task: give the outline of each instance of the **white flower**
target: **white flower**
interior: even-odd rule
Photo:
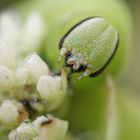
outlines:
[[[63,101],[66,95],[67,82],[66,81],[66,76],[64,72],[63,71],[61,76],[57,76],[53,77],[52,76],[44,75],[40,77],[37,83],[37,89],[42,99],[46,100],[48,104],[48,110],[52,110],[58,107],[59,107],[59,106]]]
[[[53,77],[46,75],[42,76],[41,76],[37,84],[37,90],[39,91],[40,95],[43,99],[50,100],[54,100],[52,99],[57,98],[57,95],[58,97],[60,92],[61,94],[61,78],[59,77]]]
[[[17,13],[15,12],[17,11],[8,10],[7,11],[3,11],[0,15],[0,38],[3,38],[6,42],[7,40],[8,44],[12,47],[16,47],[15,46],[19,40],[20,32],[21,30],[19,24],[20,26],[20,19]]]
[[[28,122],[29,123],[22,123],[16,130],[18,135],[21,137],[33,138],[34,137],[38,134],[37,133],[34,126],[33,127],[32,123]]]
[[[33,52],[38,52],[40,46],[43,38],[45,28],[44,30],[44,25],[43,21],[44,22],[40,14],[36,12],[32,12],[28,18],[26,22],[24,27],[23,28],[23,32],[21,38],[21,45],[19,49],[19,51],[21,54],[25,54],[25,55],[30,53]]]
[[[34,127],[31,122],[27,122],[20,124],[20,126],[16,129],[10,132],[8,136],[8,139],[11,140],[30,140],[34,139],[37,135],[36,131]]]
[[[21,65],[16,71],[16,75],[15,73],[17,81],[22,84],[28,83],[29,84],[34,83],[38,82],[37,81],[40,77],[41,76],[49,73],[49,69],[47,65],[38,55],[34,53],[34,54],[29,55]]]
[[[8,136],[8,140],[16,140],[17,136],[17,134],[16,130],[14,130],[10,132]]]
[[[53,119],[48,122],[48,124],[46,121],[46,124],[43,124],[40,130],[39,136],[39,140],[46,140],[46,138],[49,140],[64,140],[64,138],[68,128],[68,122],[66,121],[54,118]]]
[[[12,88],[15,84],[15,81],[13,72],[11,70],[4,66],[0,65],[0,88],[1,92],[3,90],[8,90]]]
[[[11,70],[15,70],[15,69],[17,66],[17,56],[15,50],[9,46],[9,44],[4,40],[0,38],[0,65],[3,65],[11,69]]]
[[[17,124],[18,117],[18,113],[17,106],[15,104],[8,100],[5,100],[0,107],[0,122],[6,125],[12,126],[16,124]]]
[[[42,116],[38,117],[35,121],[34,119],[33,124],[34,125],[37,131],[39,131],[40,127],[42,123],[48,121],[49,119],[48,118],[44,116]]]
[[[17,53],[21,55],[20,57],[25,56],[33,52],[38,52],[42,42],[43,37],[45,32],[45,28],[43,19],[39,13],[37,12],[32,12],[27,19],[23,25],[23,27],[21,23],[21,18],[16,11],[8,10],[7,11],[3,11],[0,15],[0,38],[9,44],[11,48],[12,48],[16,49]]]
[[[21,67],[16,70],[15,75],[16,81],[18,85],[25,85],[27,81],[29,76],[29,72],[26,68],[22,67]]]
[[[53,116],[47,116],[50,118],[48,118],[44,116],[40,116],[35,120],[33,122],[27,121],[21,124],[20,125],[16,130],[11,131],[8,137],[9,140],[63,140],[67,131],[68,127],[68,122],[66,121],[55,118],[51,117]]]

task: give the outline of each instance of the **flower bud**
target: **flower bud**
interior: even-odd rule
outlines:
[[[20,30],[21,30],[19,26],[20,24],[20,19],[16,11],[8,10],[3,12],[2,13],[0,16],[0,21],[1,37],[4,38],[8,43],[9,45],[10,43],[10,47],[13,46],[11,47],[15,47],[15,44],[16,46],[19,39]]]
[[[14,101],[6,100],[5,100],[0,107],[0,122],[6,127],[14,127],[25,120],[26,119],[28,118],[28,114],[22,104]]]
[[[31,139],[37,135],[37,133],[35,129],[35,128],[32,123],[28,122],[27,123],[23,123],[16,129],[18,130],[16,130],[18,135],[22,138],[28,138],[29,139],[30,138]]]
[[[26,84],[26,80],[27,81],[29,76],[29,72],[26,68],[22,67],[20,68],[18,68],[15,73],[15,76],[17,84],[22,85]]]
[[[12,88],[14,86],[15,82],[14,75],[12,71],[6,67],[1,65],[0,66],[0,90],[8,90]]]
[[[42,116],[38,117],[34,122],[33,120],[33,124],[38,132],[38,130],[39,130],[42,123],[50,120],[48,118],[44,116]]]
[[[49,140],[64,140],[64,138],[68,128],[68,122],[66,121],[60,120],[55,118],[51,120],[45,123],[45,122],[43,123],[40,129],[39,138],[39,140],[46,140],[46,138]]]
[[[14,130],[10,132],[8,136],[8,140],[16,140],[17,136],[17,134],[16,130]]]
[[[26,84],[36,83],[40,76],[44,75],[49,73],[49,69],[46,63],[36,54],[32,54],[28,56],[27,57],[21,66],[17,69],[16,73],[16,77],[17,81],[18,81],[22,84],[28,83]]]
[[[3,65],[13,70],[15,70],[15,69],[17,65],[17,59],[16,52],[9,46],[8,42],[7,42],[1,38],[0,39],[0,65]]]
[[[51,117],[53,116],[48,116],[48,118],[44,116],[41,116],[32,122],[28,121],[28,120],[21,124],[20,125],[17,129],[10,132],[9,137],[8,135],[9,140],[18,140],[16,139],[25,140],[47,140],[45,139],[52,140],[63,140],[68,128],[68,122],[66,121],[61,120]]]
[[[10,126],[16,125],[17,124],[18,116],[18,110],[16,105],[10,101],[9,100],[5,100],[0,107],[0,122],[3,124]]]
[[[37,134],[35,129],[34,128],[34,127],[31,122],[25,122],[21,124],[17,129],[10,132],[8,138],[10,140],[34,140],[32,139],[36,138]]]
[[[33,12],[28,18],[26,24],[25,22],[25,27],[23,28],[23,32],[21,40],[21,46],[19,52],[22,54],[28,54],[33,52],[37,52],[38,51],[41,44],[42,38],[43,40],[44,30],[44,25],[43,20],[40,14],[36,12]]]
[[[62,75],[63,76],[57,76],[53,77],[46,75],[40,77],[37,83],[37,89],[42,99],[46,100],[48,104],[48,110],[52,110],[58,107],[59,107],[59,106],[62,102],[63,101],[65,96],[66,96],[66,89],[67,87],[66,76],[63,72]]]

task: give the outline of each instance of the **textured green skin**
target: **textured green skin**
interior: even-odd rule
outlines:
[[[63,37],[65,38],[62,38],[61,46],[59,47],[62,47],[61,50],[65,49],[67,51],[64,55],[64,58],[66,53],[71,52],[72,54],[73,55],[69,57],[67,61],[72,58],[72,59],[76,59],[74,60],[81,65],[87,66],[88,72],[89,70],[89,75],[92,74],[93,74],[103,68],[110,60],[115,52],[117,48],[118,44],[118,34],[117,30],[104,19],[100,17],[92,17],[94,18],[86,19],[81,23],[80,23],[73,28],[75,29],[70,30],[70,32]],[[80,54],[80,58],[78,57]]]

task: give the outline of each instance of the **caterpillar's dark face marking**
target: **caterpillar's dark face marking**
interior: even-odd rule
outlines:
[[[91,17],[86,19],[85,19],[77,24],[68,31],[60,41],[59,47],[60,49],[60,58],[64,56],[65,58],[65,66],[67,66],[71,68],[72,72],[76,72],[83,71],[83,73],[79,78],[86,76],[94,77],[100,74],[106,67],[110,62],[114,55],[117,49],[118,43],[118,33],[116,29],[107,21],[104,18],[100,17]]]

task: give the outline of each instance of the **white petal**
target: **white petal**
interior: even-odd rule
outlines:
[[[11,101],[7,100],[5,100],[0,107],[0,121],[3,123],[7,125],[17,124],[18,118],[18,111],[16,105],[14,105]]]
[[[33,52],[37,52],[38,51],[41,44],[42,39],[43,39],[44,32],[45,28],[44,30],[44,25],[43,21],[44,22],[40,14],[36,12],[35,12],[31,14],[27,20],[27,21],[24,28],[23,27],[23,31],[21,39],[21,46],[19,51],[23,54],[28,54]]]
[[[56,98],[59,94],[61,86],[61,78],[54,78],[50,76],[44,75],[46,76],[41,76],[39,80],[38,79],[37,88],[38,92],[39,90],[40,95],[43,99],[52,100],[54,99],[52,98]]]
[[[23,67],[27,69],[29,73],[29,78],[31,79],[28,79],[29,83],[36,83],[40,76],[45,75],[49,73],[49,69],[46,63],[36,54],[31,54],[33,55],[29,55],[26,59],[23,64]]]
[[[1,35],[0,37],[3,37],[8,43],[8,45],[9,43],[11,47],[11,44],[13,48],[16,44],[19,38],[20,30],[21,30],[19,26],[20,24],[20,20],[18,19],[20,19],[17,13],[15,12],[17,11],[12,11],[8,10],[10,11],[4,11],[0,16],[0,35]]]
[[[44,116],[41,116],[39,117],[34,121],[33,122],[34,127],[35,125],[36,130],[39,130],[42,123],[48,121],[48,118]]]
[[[15,85],[15,81],[13,72],[9,69],[1,65],[0,66],[0,90],[6,90],[10,89]]]
[[[25,85],[29,77],[29,71],[25,68],[21,67],[17,69],[15,73],[15,76],[17,84],[21,85]]]
[[[11,69],[14,70],[15,70],[15,69],[17,65],[17,56],[15,50],[9,46],[8,41],[7,43],[4,39],[3,41],[0,37],[0,65],[2,65],[6,66]]]

